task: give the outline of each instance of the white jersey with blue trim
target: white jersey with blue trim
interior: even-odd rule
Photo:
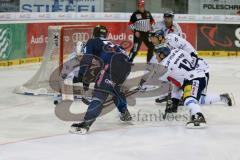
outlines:
[[[197,78],[205,77],[205,74],[203,70],[199,70],[195,68],[193,68],[197,65],[194,63],[196,63],[195,59],[188,53],[186,51],[179,49],[175,49],[171,51],[171,53],[159,64],[161,64],[166,67],[167,70],[166,71],[160,78],[160,80],[165,81],[169,81],[176,86],[179,87],[183,86],[185,80],[191,80]]]
[[[203,59],[201,58],[198,59],[198,64],[196,65],[196,69],[202,70],[206,73],[210,73],[208,72],[210,71],[208,63]]]
[[[164,42],[166,45],[170,50],[177,49],[181,49],[185,51],[191,55],[191,53],[193,53],[197,55],[197,52],[189,42],[185,39],[173,33],[170,33],[165,36],[165,42]],[[154,55],[150,62],[152,63],[156,63],[156,58]],[[155,46],[155,48],[157,47],[159,46]]]
[[[171,50],[174,49],[181,49],[185,51],[190,55],[192,54],[192,53],[197,55],[197,52],[193,47],[187,40],[172,33],[168,34],[165,38],[165,43]],[[198,63],[196,67],[197,68],[204,71],[206,73],[210,72],[209,71],[209,67],[207,62],[203,59],[199,58]]]
[[[173,22],[173,23],[171,27],[169,28],[166,26],[164,21],[159,21],[158,23],[157,21],[154,27],[154,30],[163,30],[165,34],[165,36],[168,34],[172,33],[177,35],[181,37],[183,37],[182,29],[181,28],[178,24],[179,23]]]
[[[164,42],[171,50],[174,49],[181,49],[185,51],[190,54],[193,52],[193,53],[197,54],[197,53],[193,46],[185,39],[175,34],[171,33],[165,36],[165,42]]]

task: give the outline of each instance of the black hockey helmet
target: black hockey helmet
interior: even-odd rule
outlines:
[[[93,31],[93,35],[95,38],[98,37],[106,38],[108,34],[108,30],[107,27],[101,25],[97,25],[94,29]]]
[[[172,11],[169,11],[165,12],[163,16],[164,18],[167,17],[174,18],[174,12]]]

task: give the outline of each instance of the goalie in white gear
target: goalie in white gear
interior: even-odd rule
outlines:
[[[76,61],[77,66],[79,62],[79,59],[78,59],[82,54],[83,56],[84,50],[86,43],[81,41],[78,41],[75,46],[72,53],[69,54],[67,58],[67,62],[70,62],[63,65],[63,66],[61,75],[64,80],[64,84],[73,85],[73,79],[78,76],[78,74],[80,67],[76,67],[72,64],[68,64],[71,62],[75,62]],[[64,99],[74,99],[73,95],[69,96],[67,96],[64,94],[62,95],[55,95],[54,98],[54,104],[57,104],[61,102],[63,98]],[[67,90],[64,88],[60,88],[62,89],[62,92],[64,92],[63,90]],[[72,72],[68,73],[70,69],[71,71]]]
[[[155,50],[162,47],[164,45],[165,45],[171,50],[175,49],[179,49],[183,50],[187,53],[192,57],[192,60],[196,66],[193,66],[198,70],[204,71],[207,80],[207,84],[208,84],[209,78],[209,68],[208,64],[204,59],[200,58],[197,56],[197,52],[194,48],[188,41],[183,38],[178,36],[175,34],[171,33],[165,36],[164,37],[164,33],[162,30],[158,30],[151,34],[151,40],[155,46]],[[227,103],[230,107],[232,104],[232,102],[230,97],[229,94],[213,95],[206,95],[206,90],[207,86],[206,84],[205,92],[203,92],[204,97],[202,97],[201,103],[204,104],[210,104],[215,103],[222,102],[225,104]],[[158,98],[155,102],[160,103],[164,100],[166,100],[166,98],[164,99],[163,100]]]
[[[79,56],[83,55],[84,51],[84,50],[86,43],[81,41],[78,41],[75,46],[75,48],[74,48],[72,53],[68,55],[67,60],[67,61],[72,60],[78,57]],[[79,68],[80,67],[76,68],[75,67],[74,72],[73,72],[68,75],[69,79],[71,77],[77,76]],[[68,67],[67,65],[66,67]]]

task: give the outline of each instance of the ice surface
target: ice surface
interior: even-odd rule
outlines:
[[[236,102],[235,107],[228,107],[221,105],[203,106],[203,113],[205,114],[208,124],[208,129],[194,130],[185,129],[186,119],[183,117],[189,114],[185,109],[181,108],[179,121],[169,119],[169,121],[163,121],[158,118],[150,117],[151,113],[157,115],[164,110],[164,105],[156,105],[153,98],[137,99],[137,106],[130,107],[130,111],[135,117],[133,124],[123,124],[119,120],[117,111],[113,111],[98,119],[91,129],[91,132],[87,135],[77,135],[69,134],[68,131],[71,122],[64,122],[58,119],[54,113],[54,106],[50,97],[35,97],[19,95],[12,93],[13,89],[27,81],[38,69],[39,65],[30,65],[7,68],[0,68],[0,160],[53,160],[82,159],[97,160],[102,159],[106,160],[111,159],[129,159],[144,160],[148,159],[165,160],[240,160],[240,110],[239,106],[240,88],[240,58],[209,58],[206,60],[210,63],[211,71],[210,82],[208,90],[211,93],[219,93],[230,92],[234,94]],[[75,103],[71,109],[78,111],[82,104]],[[137,61],[144,61],[140,57]]]

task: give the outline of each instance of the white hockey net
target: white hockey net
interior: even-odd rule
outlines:
[[[43,59],[42,63],[39,69],[33,77],[24,84],[22,86],[15,88],[14,92],[19,94],[34,95],[51,95],[57,93],[50,86],[50,77],[53,72],[54,71],[63,64],[64,60],[64,58],[68,56],[66,55],[72,53],[74,49],[77,42],[80,41],[87,41],[91,36],[93,31],[93,27],[86,25],[63,25],[61,26],[49,26],[48,31],[48,41],[44,52]],[[59,77],[57,75],[55,81],[57,81]]]

